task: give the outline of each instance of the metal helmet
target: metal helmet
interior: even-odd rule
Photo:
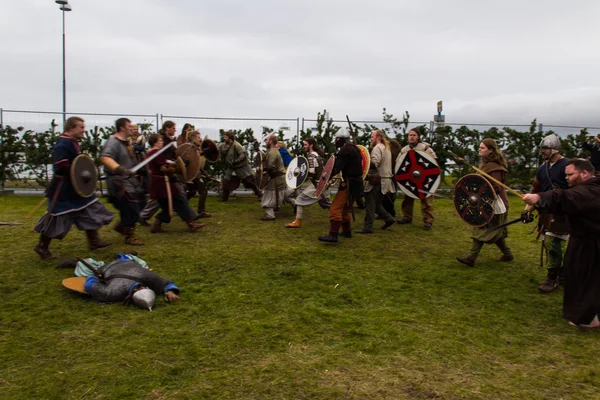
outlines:
[[[555,134],[551,134],[545,137],[544,137],[539,146],[541,148],[549,148],[553,150],[559,151],[561,147],[561,144],[559,136]]]
[[[334,142],[336,147],[339,148],[343,147],[345,143],[349,141],[351,137],[350,132],[348,128],[345,128],[338,130],[334,137]]]
[[[343,128],[339,130],[338,131],[333,138],[337,139],[340,138],[349,139],[351,136],[348,128]]]
[[[156,295],[152,290],[148,288],[144,288],[137,291],[133,294],[132,298],[132,302],[137,306],[143,309],[147,309],[152,312],[152,308],[155,302]]]

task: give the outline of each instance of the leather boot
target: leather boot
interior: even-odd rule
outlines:
[[[541,293],[550,293],[554,291],[560,284],[560,273],[558,268],[550,268],[547,275],[546,280],[541,283],[538,289]]]
[[[319,242],[320,241],[332,243],[336,243],[338,242],[339,230],[341,226],[341,222],[337,221],[330,221],[330,230],[328,235],[318,237]]]
[[[192,232],[204,227],[206,225],[203,223],[196,223],[191,219],[186,222],[186,223],[190,231]]]
[[[337,243],[338,241],[338,232],[333,233],[331,232],[330,231],[329,235],[323,236],[318,237],[319,242],[320,241],[332,243]]]
[[[78,262],[78,260],[76,259],[68,259],[60,262],[56,265],[56,269],[74,269],[76,266]]]
[[[463,257],[465,258],[457,257],[456,256],[456,260],[470,267],[473,267],[475,263],[475,260],[469,257]]]
[[[157,217],[154,221],[152,226],[150,230],[151,233],[161,233],[166,232],[161,228],[162,222]]]
[[[205,207],[207,196],[207,194],[200,194],[198,199],[198,203],[197,210],[198,215],[196,219],[204,218],[208,218],[212,216],[211,214],[205,211]]]
[[[227,202],[229,198],[230,192],[230,191],[223,189],[222,192],[221,198],[217,201],[222,202]]]
[[[352,238],[351,223],[352,222],[343,222],[341,226],[342,230],[342,236],[346,238]]]
[[[49,237],[42,234],[41,233],[38,243],[34,249],[35,252],[39,255],[42,260],[50,259],[54,259],[55,258],[51,253],[49,250],[49,245],[52,239]]]
[[[294,221],[285,225],[287,229],[288,228],[301,228],[302,224],[302,220],[296,218]]]
[[[504,238],[495,242],[496,246],[500,249],[503,255],[498,259],[498,261],[503,262],[508,262],[513,261],[514,257],[510,249],[506,244],[506,242]]]
[[[97,230],[86,230],[86,234],[88,239],[89,249],[89,250],[93,250],[110,246],[112,243],[107,242],[100,239]]]
[[[112,228],[117,232],[124,235],[124,228],[120,221]]]
[[[123,228],[124,233],[125,237],[124,239],[124,243],[127,244],[135,246],[144,245],[144,244],[135,234],[135,228]]]

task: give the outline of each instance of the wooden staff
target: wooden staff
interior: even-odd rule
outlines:
[[[172,217],[173,213],[173,205],[171,189],[170,185],[170,181],[168,175],[164,175],[165,182],[167,195],[168,201],[168,209],[169,217]]]
[[[511,188],[505,184],[491,176],[479,168],[472,165],[466,162],[465,160],[454,153],[452,151],[448,150],[449,154],[453,156],[455,159],[460,161],[469,166],[479,173],[495,183],[521,198],[521,200],[524,196],[524,195]]]

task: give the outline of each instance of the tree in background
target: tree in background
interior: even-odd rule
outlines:
[[[24,127],[19,127],[15,129],[8,125],[5,127],[0,126],[0,185],[2,192],[4,192],[5,184],[8,180],[13,180],[18,178],[18,176],[14,166],[19,164],[22,158],[23,142],[19,136],[19,133],[23,131]]]
[[[54,145],[60,134],[56,132],[57,124],[53,118],[49,128],[44,132],[36,132],[29,130],[24,133],[22,137],[23,147],[24,164],[21,164],[20,171],[28,174],[22,179],[25,183],[31,175],[34,177],[36,183],[41,186],[46,187],[49,183],[52,176],[52,152]]]
[[[561,152],[565,157],[572,158],[586,158],[586,159],[590,157],[590,152],[582,148],[585,142],[590,140],[590,135],[586,128],[584,128],[576,135],[570,134],[565,138],[561,141],[562,145]]]
[[[533,119],[528,132],[521,132],[508,127],[503,127],[504,140],[502,148],[509,163],[508,183],[514,185],[530,186],[533,180],[539,161],[539,143],[546,134],[538,129],[537,120]]]

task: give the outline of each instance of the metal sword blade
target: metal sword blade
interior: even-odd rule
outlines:
[[[161,154],[169,148],[173,146],[177,146],[175,141],[173,141],[151,156],[147,158],[143,161],[139,163],[130,170],[133,172],[135,172],[142,168],[159,155]]]
[[[422,193],[433,196],[443,198],[450,199],[450,197],[448,196],[435,193],[428,192],[424,190],[419,189],[418,191],[421,193]]]

